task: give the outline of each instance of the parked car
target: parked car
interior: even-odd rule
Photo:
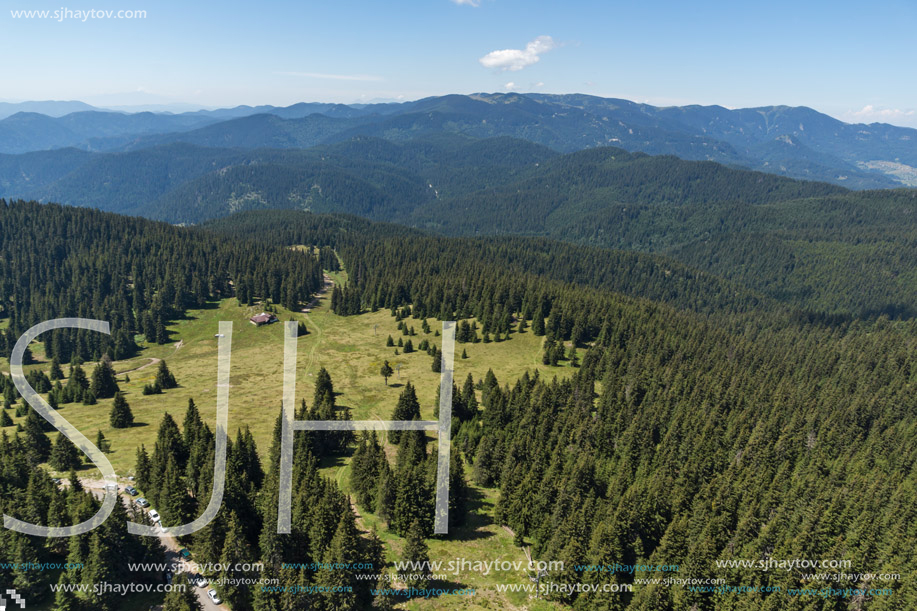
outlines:
[[[221,604],[222,600],[219,597],[216,590],[214,589],[210,589],[207,593],[211,601],[215,604]]]
[[[204,588],[209,585],[209,581],[202,575],[198,575],[194,581],[194,584],[199,588]]]
[[[134,487],[130,486],[125,488],[125,492],[132,496],[137,496],[139,493]]]
[[[191,558],[191,552],[187,548],[183,548],[178,551],[180,555],[183,559],[187,560]]]
[[[139,498],[134,501],[138,506],[139,506],[143,508],[149,507],[150,503],[144,498]]]
[[[157,511],[153,509],[149,509],[149,517],[150,517],[152,521],[157,522],[161,520],[161,518]]]

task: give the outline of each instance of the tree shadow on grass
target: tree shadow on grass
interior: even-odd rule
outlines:
[[[458,526],[450,526],[448,535],[444,536],[443,539],[458,541],[468,541],[479,540],[494,537],[494,533],[485,529],[494,524],[492,517],[485,511],[484,496],[478,489],[469,487],[467,491],[467,509],[464,523]]]

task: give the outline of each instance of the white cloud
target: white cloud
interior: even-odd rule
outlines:
[[[370,81],[374,82],[383,81],[382,77],[370,75],[348,75],[305,72],[279,72],[276,74],[287,76],[294,76],[306,78],[331,80],[352,81]]]
[[[879,120],[888,121],[901,120],[910,117],[914,117],[916,111],[912,110],[891,109],[885,108],[878,108],[873,105],[867,105],[858,111],[849,112],[848,115],[858,120]]]
[[[511,91],[515,89],[517,85],[513,82],[509,82],[504,85],[505,90]]]
[[[456,4],[461,5],[465,5],[474,7],[478,7],[480,4],[480,0],[451,0]]]
[[[535,84],[534,87],[539,88],[544,86],[544,82],[539,82]]]
[[[554,49],[558,46],[551,36],[539,36],[527,44],[524,49],[514,49],[494,50],[478,60],[484,67],[498,69],[504,71],[517,71],[538,62],[541,55]]]

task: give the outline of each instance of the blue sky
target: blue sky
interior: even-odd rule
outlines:
[[[187,103],[213,107],[246,104],[286,105],[300,101],[352,102],[376,99],[413,99],[438,94],[512,90],[560,93],[578,92],[666,105],[696,103],[741,107],[777,104],[806,105],[849,121],[880,121],[917,127],[917,81],[914,77],[917,3],[889,0],[878,6],[844,2],[624,2],[488,0],[341,1],[193,2],[165,0],[3,0],[0,43],[0,98],[7,100],[78,99],[100,105]],[[11,10],[146,10],[146,19],[16,19]]]

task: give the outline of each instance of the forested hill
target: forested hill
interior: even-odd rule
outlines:
[[[0,349],[7,356],[18,336],[32,325],[56,318],[76,316],[110,321],[112,336],[73,330],[61,330],[49,334],[47,353],[66,363],[75,355],[83,359],[98,358],[105,353],[114,358],[129,358],[136,350],[135,335],[143,334],[148,342],[167,343],[166,323],[184,314],[185,309],[204,306],[209,299],[239,295],[246,301],[252,293],[292,307],[307,300],[322,284],[321,267],[313,257],[251,241],[224,238],[213,234],[89,209],[0,200],[0,317],[7,319]]]
[[[565,561],[566,570],[550,578],[562,583],[633,583],[632,574],[583,571],[584,565],[679,563],[679,578],[722,578],[726,583],[781,588],[781,594],[715,595],[662,585],[638,586],[633,595],[564,595],[558,598],[580,610],[647,611],[673,609],[756,611],[804,608],[788,589],[828,587],[832,582],[791,572],[717,568],[715,560],[738,558],[847,558],[860,570],[900,571],[901,581],[888,584],[894,595],[868,599],[863,609],[911,608],[917,599],[913,585],[913,510],[909,501],[917,476],[911,442],[917,423],[909,386],[913,383],[915,322],[857,321],[825,326],[759,312],[735,326],[649,301],[625,298],[597,287],[606,277],[600,250],[558,246],[559,258],[550,261],[533,241],[518,239],[442,239],[354,219],[277,212],[249,213],[210,223],[208,229],[272,242],[332,244],[341,255],[351,280],[331,301],[337,313],[347,316],[372,308],[389,308],[399,320],[474,317],[485,340],[513,341],[517,334],[544,335],[544,361],[579,366],[572,379],[551,381],[526,374],[518,381],[487,377],[480,385],[483,409],[466,412],[468,393],[457,399],[454,448],[464,456],[471,479],[478,485],[500,490],[494,517],[515,531],[518,543],[531,543],[535,557]],[[848,601],[833,596],[812,608],[842,609]],[[353,482],[366,474],[355,465]]]
[[[133,341],[151,319],[148,341],[170,341],[157,332],[164,312],[234,295],[242,304],[271,299],[295,308],[311,297],[325,267],[338,267],[332,252],[286,248],[295,245],[334,247],[348,278],[329,298],[338,316],[396,318],[409,341],[416,325],[438,372],[432,320],[459,320],[458,347],[479,358],[486,343],[539,346],[549,377],[518,371],[469,376],[454,392],[450,477],[450,533],[434,542],[440,558],[454,558],[452,545],[490,545],[485,529],[451,530],[478,513],[511,529],[536,558],[565,563],[549,580],[569,587],[550,601],[580,611],[848,609],[850,598],[790,596],[789,589],[835,587],[830,577],[716,566],[719,559],[849,559],[851,573],[899,573],[901,579],[880,583],[892,593],[862,600],[865,611],[914,609],[917,515],[912,498],[917,489],[916,321],[842,319],[814,324],[725,281],[656,257],[520,237],[450,238],[356,218],[285,211],[249,212],[198,228],[183,228],[83,209],[5,201],[0,206],[0,296],[15,328],[64,314],[90,316],[113,321],[114,344],[67,336],[43,337],[47,354],[63,359],[65,349],[94,358],[120,349],[118,333]],[[211,524],[188,539],[197,563],[263,561],[262,572],[221,571],[218,577],[267,578],[299,588],[295,599],[270,589],[219,586],[234,609],[273,611],[294,600],[318,611],[393,607],[398,601],[378,597],[351,563],[369,560],[382,568],[394,537],[404,537],[404,557],[424,557],[432,530],[436,454],[421,431],[390,438],[395,462],[369,437],[360,438],[349,464],[351,498],[319,470],[324,462],[347,460],[349,437],[296,434],[294,457],[292,533],[276,534],[281,431],[279,418],[269,444],[258,449],[250,431],[240,430],[228,446],[226,502]],[[0,530],[0,579],[45,604],[51,583],[93,583],[100,573],[120,582],[159,578],[150,572],[131,576],[124,561],[155,562],[162,553],[123,532],[126,517],[120,505],[104,527],[69,544]],[[136,483],[171,525],[193,520],[210,492],[216,438],[192,400],[181,425],[164,414],[154,443],[136,450]],[[41,524],[72,524],[94,513],[99,503],[78,487],[59,488],[39,464],[68,455],[66,443],[48,439],[32,411],[19,434],[11,427],[0,439],[0,511]],[[643,575],[583,569],[610,564],[679,565],[678,577],[772,588],[765,593],[728,595],[633,581]],[[319,371],[311,395],[298,406],[297,419],[336,417],[335,394],[328,371]],[[60,595],[54,607],[117,611],[120,601],[110,591]],[[16,570],[6,563],[65,561],[82,563],[64,572]],[[407,383],[392,411],[421,414],[414,388]],[[587,594],[570,587],[579,584],[634,584],[633,591]],[[361,536],[352,503],[386,533]],[[64,392],[44,378],[45,361],[29,368],[50,398]],[[255,400],[244,407],[272,420],[278,407]],[[471,502],[469,483],[494,498],[495,505]],[[477,584],[478,574],[449,575],[455,587]],[[437,597],[429,608],[446,608],[456,597]],[[5,374],[0,380],[11,402],[19,403]],[[340,563],[341,570],[314,570],[318,562]],[[344,596],[327,586],[352,585]],[[362,336],[376,337],[354,317]]]
[[[359,137],[341,143],[304,150],[263,149],[246,151],[175,144],[118,154],[88,154],[70,149],[18,156],[0,156],[1,193],[138,215],[174,223],[196,223],[247,209],[306,209],[316,212],[347,212],[373,219],[436,226],[453,233],[521,231],[534,234],[562,230],[563,217],[595,212],[613,217],[619,204],[702,204],[732,202],[753,204],[847,192],[842,187],[729,168],[715,163],[686,161],[666,156],[650,156],[607,146],[563,155],[526,141],[509,138],[478,140],[440,133],[397,144],[376,138]],[[506,218],[520,209],[530,211],[521,218]]]
[[[825,183],[800,181],[704,162],[627,152],[613,147],[597,148],[562,155],[531,142],[504,137],[481,140],[441,132],[401,142],[363,136],[306,150],[240,150],[197,147],[178,143],[126,153],[96,155],[67,150],[0,158],[0,165],[16,178],[0,188],[7,192],[30,191],[38,198],[138,215],[181,224],[194,224],[240,211],[279,209],[352,214],[457,236],[516,235],[544,237],[587,245],[660,254],[732,281],[755,294],[766,295],[800,310],[847,316],[911,316],[917,292],[907,261],[914,256],[915,196],[912,190],[852,191]]]
[[[332,247],[347,260],[353,288],[360,287],[362,303],[371,308],[381,307],[394,295],[410,295],[412,286],[429,282],[430,273],[449,282],[454,301],[451,307],[464,311],[459,301],[478,301],[491,292],[495,300],[505,299],[507,291],[518,296],[551,287],[552,291],[564,292],[573,286],[585,291],[614,292],[708,315],[722,315],[753,312],[759,317],[768,312],[779,312],[786,315],[792,311],[773,300],[713,275],[698,271],[662,256],[581,246],[540,238],[514,237],[446,238],[388,223],[375,223],[350,215],[317,215],[293,211],[250,211],[206,223],[202,229],[241,240],[254,239],[276,246],[311,244]]]

